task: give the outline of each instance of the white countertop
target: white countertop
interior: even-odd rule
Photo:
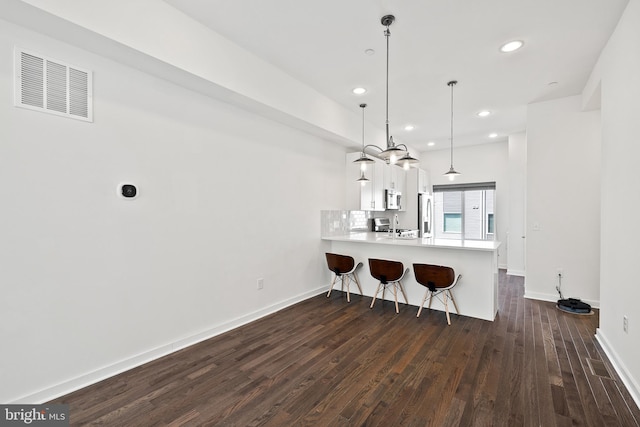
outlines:
[[[496,241],[464,240],[442,239],[436,239],[432,237],[426,238],[415,238],[411,239],[398,237],[394,238],[389,236],[388,233],[364,232],[354,232],[349,234],[336,236],[323,236],[321,240],[338,241],[360,243],[368,243],[415,247],[457,249],[487,251],[496,251],[502,242]]]

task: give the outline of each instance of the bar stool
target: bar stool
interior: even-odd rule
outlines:
[[[408,306],[408,300],[404,289],[402,285],[401,281],[408,272],[408,267],[405,271],[403,264],[397,261],[384,260],[380,259],[369,259],[369,267],[371,276],[380,281],[373,298],[370,308],[373,308],[377,296],[382,287],[382,298],[384,298],[384,293],[387,287],[391,286],[394,294],[396,313],[399,313],[398,302],[398,288],[401,292]]]
[[[455,308],[456,314],[459,314],[458,308],[451,292],[452,288],[456,285],[461,277],[461,275],[456,276],[454,270],[450,267],[426,264],[413,264],[414,273],[416,281],[427,288],[417,315],[419,317],[424,306],[426,300],[429,299],[429,303],[428,308],[430,308],[432,300],[435,296],[444,304],[448,325],[451,325],[448,301],[451,300]],[[441,293],[444,297],[444,301],[441,297]]]
[[[349,256],[331,253],[326,253],[326,258],[328,267],[334,274],[333,280],[330,288],[327,294],[327,298],[329,297],[337,279],[339,278],[341,282],[341,290],[344,291],[345,283],[345,279],[346,277],[347,300],[350,303],[350,298],[349,285],[352,280],[355,282],[361,294],[362,294],[362,289],[355,271],[364,264],[360,262],[356,264],[353,258]]]

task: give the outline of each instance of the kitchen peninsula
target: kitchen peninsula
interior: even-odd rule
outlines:
[[[498,250],[500,242],[492,241],[458,240],[427,238],[395,238],[387,233],[365,232],[364,231],[321,237],[327,244],[325,248],[327,252],[349,255],[365,266],[357,272],[365,295],[372,298],[378,283],[369,275],[368,258],[376,258],[400,261],[411,270],[402,282],[411,306],[402,308],[416,311],[424,295],[425,288],[416,282],[411,264],[420,263],[451,266],[457,274],[462,274],[462,278],[453,291],[461,315],[493,321],[497,312],[498,260]],[[445,310],[440,301],[435,300],[432,305],[432,309]],[[386,299],[394,298],[388,292]],[[428,311],[423,311],[422,316],[428,315]]]

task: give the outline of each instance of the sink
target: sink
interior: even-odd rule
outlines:
[[[382,236],[382,238],[387,239],[394,240],[392,239],[399,240],[414,240],[418,238],[419,237],[413,236],[395,236],[395,238],[392,236]]]

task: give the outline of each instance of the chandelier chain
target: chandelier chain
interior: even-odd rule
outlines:
[[[389,44],[390,32],[389,28],[390,22],[387,22],[385,33],[386,43],[386,118],[385,122],[387,147],[391,145],[389,125]]]

